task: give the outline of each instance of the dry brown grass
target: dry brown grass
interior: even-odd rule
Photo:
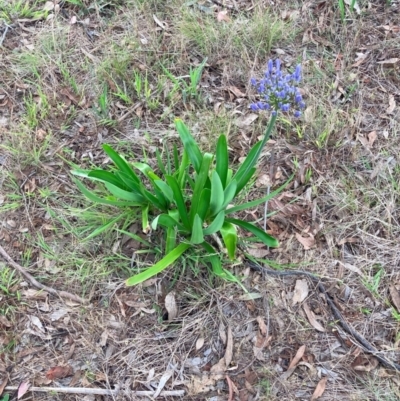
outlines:
[[[226,373],[237,388],[236,400],[285,400],[310,399],[321,377],[329,377],[321,400],[398,400],[398,374],[380,366],[341,330],[322,296],[310,281],[307,303],[326,331],[321,333],[311,326],[302,305],[291,304],[297,279],[264,277],[239,264],[233,268],[246,287],[263,297],[252,301],[241,301],[241,289],[225,283],[210,283],[205,272],[197,273],[186,265],[187,275],[177,279],[171,270],[147,285],[127,290],[120,283],[131,274],[131,255],[138,246],[110,232],[85,243],[82,239],[117,212],[107,208],[95,208],[79,195],[69,176],[70,163],[85,167],[106,161],[100,145],[104,142],[115,144],[134,157],[142,157],[144,149],[152,163],[156,145],[176,138],[171,120],[178,114],[185,120],[206,150],[221,132],[228,133],[232,159],[238,163],[261,133],[266,122],[261,118],[246,128],[237,123],[254,95],[247,89],[250,76],[261,74],[267,58],[279,56],[287,67],[302,62],[307,109],[302,121],[280,121],[260,165],[260,178],[274,168],[273,187],[296,170],[296,177],[286,192],[268,206],[277,213],[268,221],[269,229],[280,238],[281,246],[265,257],[318,274],[348,322],[388,358],[399,363],[399,324],[390,287],[400,290],[400,187],[399,36],[399,7],[360,1],[361,16],[347,11],[347,20],[342,22],[336,2],[237,1],[227,2],[229,20],[217,21],[216,14],[224,9],[213,2],[149,1],[110,2],[96,1],[97,7],[86,10],[69,2],[61,3],[61,10],[53,19],[33,21],[33,16],[12,15],[0,55],[0,240],[11,256],[44,283],[89,297],[90,305],[82,307],[30,292],[27,283],[15,281],[6,265],[1,264],[0,284],[5,288],[0,298],[0,313],[9,320],[0,323],[0,373],[14,386],[27,379],[36,386],[47,385],[46,372],[53,366],[71,365],[75,376],[54,381],[53,386],[122,388],[118,399],[132,399],[131,390],[155,390],[166,371],[172,373],[164,390],[185,390],[184,400],[227,399],[230,384],[211,369],[223,358],[229,359]],[[186,100],[166,76],[161,64],[179,78],[208,57],[200,88],[201,98]],[[164,297],[173,290],[180,313],[169,322]],[[148,81],[151,98],[136,94],[134,85],[134,71]],[[302,344],[307,348],[293,374],[285,377],[288,366]],[[34,394],[33,399],[83,399],[77,395]],[[104,87],[109,88],[106,112],[96,111]],[[306,251],[295,235],[313,238],[312,248]],[[246,213],[249,220],[262,220],[263,208]],[[251,199],[265,189],[262,179],[248,195]],[[137,264],[151,263],[151,256],[137,256]],[[116,96],[119,88],[125,90],[126,100]],[[74,14],[79,18],[77,24],[69,24]],[[0,38],[7,25],[0,23]],[[28,2],[33,11],[41,8]],[[253,348],[263,343],[260,352]]]

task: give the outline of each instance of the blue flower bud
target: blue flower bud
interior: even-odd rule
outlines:
[[[302,100],[302,95],[300,94],[296,94],[295,99],[296,103],[300,103]]]
[[[301,112],[296,110],[294,113],[294,117],[297,118],[301,117],[302,112],[301,114]]]
[[[273,72],[273,61],[271,58],[268,62],[268,72],[271,73]]]
[[[253,103],[254,104],[250,104],[250,109],[253,111],[258,111],[259,109],[258,105]]]

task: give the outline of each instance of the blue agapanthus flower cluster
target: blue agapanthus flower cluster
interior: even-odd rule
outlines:
[[[297,86],[301,80],[301,65],[298,64],[293,74],[284,74],[281,70],[281,63],[279,59],[275,60],[275,64],[273,60],[269,60],[266,71],[263,78],[258,81],[252,77],[251,83],[257,90],[261,97],[261,100],[256,103],[251,104],[250,107],[253,111],[266,110],[271,110],[274,116],[279,111],[286,112],[293,111],[295,117],[301,117],[301,109],[306,108],[301,94]]]

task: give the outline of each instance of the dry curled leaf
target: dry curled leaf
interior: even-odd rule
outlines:
[[[305,344],[304,346],[303,344],[298,350],[295,356],[291,362],[288,368],[288,371],[292,370],[291,369],[296,367],[296,366],[299,362],[303,356],[305,352],[306,348]]]
[[[317,321],[315,315],[310,309],[307,303],[305,302],[304,301],[303,308],[304,310],[310,323],[316,330],[321,332],[325,332],[325,330],[321,324]]]
[[[389,98],[389,106],[386,110],[386,113],[389,114],[393,113],[393,112],[396,107],[396,102],[393,95],[390,95]]]
[[[154,394],[152,395],[153,399],[157,398],[161,392],[167,382],[172,376],[174,372],[171,370],[167,370],[162,376],[160,380],[156,390]]]
[[[203,337],[201,337],[197,339],[196,344],[196,350],[200,350],[203,347],[205,340]]]
[[[227,15],[228,11],[226,10],[222,10],[217,13],[217,21],[220,22],[224,21],[229,22],[230,20],[229,16]]]
[[[296,281],[296,282],[292,303],[293,306],[304,301],[308,295],[308,291],[309,291],[308,287],[308,283],[306,279],[300,279]]]
[[[177,317],[178,313],[178,309],[175,297],[175,292],[171,291],[173,292],[168,293],[165,298],[165,308],[167,309],[168,315],[168,321],[172,321],[173,320]]]
[[[389,59],[377,62],[377,63],[382,65],[385,66],[385,65],[390,66],[394,65],[400,61],[400,58],[392,58],[390,59]]]
[[[324,392],[326,387],[326,383],[328,379],[327,375],[326,377],[324,377],[320,380],[315,389],[310,401],[313,401],[321,397]]]
[[[0,326],[3,326],[9,328],[13,325],[11,323],[5,316],[1,315],[0,315]]]
[[[400,311],[400,294],[399,292],[393,284],[390,284],[389,287],[389,291],[391,296],[392,302],[396,308],[399,313]]]
[[[315,246],[315,240],[313,236],[307,237],[302,237],[300,234],[296,233],[296,239],[303,245],[304,249],[304,250],[308,250]]]
[[[231,326],[228,326],[227,332],[227,336],[226,349],[224,357],[225,361],[225,365],[228,367],[230,364],[232,360],[233,354],[233,336]]]
[[[376,131],[373,131],[369,133],[368,136],[369,147],[372,147],[373,145],[373,144],[377,138],[377,134]]]
[[[361,372],[369,372],[376,368],[377,367],[379,363],[377,359],[370,355],[363,355],[361,354],[356,357],[351,365],[354,370]]]
[[[257,323],[258,323],[261,334],[265,336],[267,335],[268,329],[265,323],[263,318],[260,316],[258,316],[257,319]]]
[[[211,374],[213,379],[217,381],[218,380],[224,379],[225,375],[226,367],[225,361],[225,357],[223,358],[221,358],[218,363],[212,366],[210,370],[210,374]]]
[[[61,379],[72,375],[73,373],[73,369],[71,366],[67,365],[65,366],[59,366],[53,367],[46,373],[46,377],[48,380],[52,380]]]
[[[20,399],[26,394],[30,387],[31,386],[29,382],[21,382],[18,388],[17,393],[17,397],[18,401]]]
[[[247,115],[239,118],[235,121],[235,124],[240,128],[244,128],[249,126],[258,118],[258,114],[252,113]]]

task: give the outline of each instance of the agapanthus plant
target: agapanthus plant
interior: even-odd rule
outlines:
[[[263,99],[251,106],[252,110],[271,110],[272,114],[263,139],[253,146],[244,161],[236,171],[229,166],[229,159],[227,138],[222,133],[217,142],[214,154],[202,152],[182,120],[176,119],[175,124],[182,143],[181,154],[175,146],[172,154],[167,151],[164,157],[157,151],[158,171],[154,172],[150,165],[140,162],[130,162],[108,145],[103,146],[104,150],[116,166],[108,169],[83,170],[77,169],[72,172],[76,175],[103,184],[109,193],[108,196],[99,196],[77,180],[76,183],[86,197],[95,202],[123,208],[134,208],[141,211],[143,231],[163,229],[165,234],[164,241],[165,256],[151,267],[131,277],[126,282],[127,286],[138,284],[161,272],[190,250],[202,252],[204,261],[209,263],[214,274],[225,279],[241,283],[231,272],[222,266],[223,256],[220,249],[215,246],[216,237],[222,238],[230,261],[236,258],[239,233],[238,228],[248,231],[266,246],[275,247],[279,245],[277,240],[255,225],[246,221],[231,217],[235,213],[255,207],[276,195],[285,188],[290,179],[281,187],[260,199],[242,204],[236,204],[238,196],[252,181],[252,177],[256,174],[257,162],[274,126],[279,111],[287,112],[294,103],[300,108],[304,107],[296,85],[300,80],[300,65],[292,75],[283,76],[278,59],[274,64],[271,60],[264,78],[258,82],[252,81]],[[101,228],[89,236],[90,238],[105,230]],[[106,228],[116,223],[115,219],[105,224]],[[300,114],[297,109],[295,115]]]

